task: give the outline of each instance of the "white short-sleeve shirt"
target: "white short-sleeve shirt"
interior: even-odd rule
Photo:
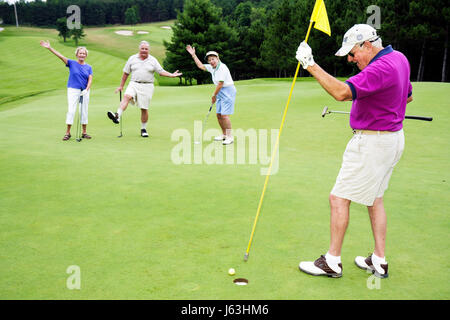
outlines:
[[[130,57],[127,62],[123,70],[126,74],[131,74],[130,81],[147,82],[154,82],[154,73],[156,72],[160,73],[164,70],[161,66],[157,59],[150,55],[144,60],[140,60],[139,54],[135,54]]]
[[[204,64],[206,70],[212,74],[212,80],[215,85],[219,85],[217,84],[221,81],[225,82],[224,83],[223,87],[229,87],[234,85],[234,83],[229,70],[227,66],[222,62],[219,62],[216,68],[215,69],[209,64]]]

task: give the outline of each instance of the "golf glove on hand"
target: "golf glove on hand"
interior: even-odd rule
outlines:
[[[314,66],[315,63],[313,58],[312,51],[312,50],[308,44],[304,41],[299,45],[299,46],[296,53],[296,59],[300,62],[304,69],[306,69],[310,66]]]
[[[85,89],[83,90],[82,90],[80,95],[83,96],[85,96],[88,92],[89,91]]]

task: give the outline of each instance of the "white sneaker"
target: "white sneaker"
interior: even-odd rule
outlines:
[[[388,276],[388,264],[379,264],[373,263],[372,256],[373,255],[371,255],[366,258],[367,257],[357,256],[355,259],[355,264],[360,268],[366,270],[370,270],[376,277],[383,278],[387,278]]]
[[[222,141],[226,139],[226,136],[224,135],[219,135],[221,136],[216,136],[214,139],[214,141]]]
[[[227,137],[223,140],[222,144],[224,145],[228,145],[233,143],[234,142],[234,138],[232,137]]]

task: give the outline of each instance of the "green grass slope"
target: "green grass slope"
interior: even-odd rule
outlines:
[[[39,40],[49,40],[55,49],[70,59],[76,59],[74,52],[76,47],[74,41],[69,39],[64,43],[55,30],[49,29],[22,27],[18,29],[14,27],[6,27],[4,31],[0,32],[0,65],[1,69],[0,78],[2,85],[0,89],[0,110],[3,104],[26,97],[58,89],[66,85],[68,76],[68,70],[58,58],[39,45]],[[81,40],[79,44],[87,47],[89,51],[87,62],[93,67],[94,77],[93,88],[99,88],[119,85],[122,74],[122,70],[129,56],[138,52],[139,41],[147,40],[151,47],[150,52],[162,65],[165,54],[163,39],[170,39],[171,30],[161,27],[173,25],[173,20],[163,23],[145,24],[134,26],[118,26],[102,28],[85,28],[86,38]],[[164,85],[178,84],[179,80],[157,76],[157,81]],[[124,36],[114,33],[120,30],[133,30],[133,36]],[[138,34],[137,31],[145,31],[149,34]]]

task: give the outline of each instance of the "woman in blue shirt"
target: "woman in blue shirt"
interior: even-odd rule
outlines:
[[[69,77],[67,85],[68,105],[68,110],[66,118],[67,129],[62,141],[68,141],[71,137],[70,130],[73,123],[77,105],[81,95],[83,98],[82,104],[80,107],[82,128],[83,130],[81,138],[88,139],[92,138],[87,134],[86,129],[88,121],[88,109],[90,88],[92,83],[92,67],[84,62],[88,54],[88,50],[84,47],[78,47],[75,53],[77,60],[68,59],[51,47],[49,41],[40,41],[40,45],[50,51],[63,61],[65,65],[69,68]]]

